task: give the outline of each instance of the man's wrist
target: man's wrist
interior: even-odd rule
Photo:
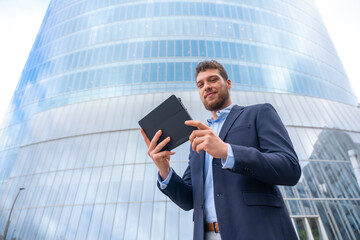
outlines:
[[[224,148],[223,153],[222,156],[223,154],[222,158],[226,159],[228,155],[228,146],[224,141]]]
[[[161,179],[160,172],[158,172],[158,181],[160,189],[162,189],[162,190],[166,188],[169,183],[173,173],[173,169],[171,168],[170,167],[170,171],[166,179]]]
[[[227,156],[226,158],[222,158],[221,161],[222,164],[224,169],[232,169],[234,166],[235,162],[234,155],[232,150],[232,146],[229,144],[227,144],[228,149]]]
[[[159,174],[162,180],[164,181],[168,176],[170,172],[170,168],[166,169],[168,170],[160,170],[159,168]]]

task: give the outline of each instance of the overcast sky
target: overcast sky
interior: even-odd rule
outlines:
[[[44,16],[50,0],[0,0],[0,70],[2,78],[0,84],[0,125],[9,104],[25,63],[30,52],[31,48]],[[360,32],[358,24],[360,23],[360,0],[315,0],[328,30],[344,66],[359,101],[360,101],[360,68],[359,64],[360,54]]]

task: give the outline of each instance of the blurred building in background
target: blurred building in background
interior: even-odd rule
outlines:
[[[107,1],[87,0],[52,0],[21,76],[0,132],[0,234],[4,235],[7,220],[14,205],[6,239],[192,239],[192,213],[181,210],[162,194],[156,187],[157,172],[155,166],[147,155],[146,147],[139,132],[138,120],[173,93],[180,97],[194,119],[204,121],[211,116],[203,107],[198,95],[194,81],[194,69],[198,62],[207,59],[215,59],[225,65],[233,84],[232,97],[234,103],[245,105],[268,102],[274,106],[285,124],[299,157],[303,173],[299,183],[294,188],[279,186],[294,224],[301,239],[360,239],[360,190],[355,174],[360,148],[360,110],[341,62],[313,1],[270,0],[176,1],[111,0]],[[175,150],[171,163],[176,171],[182,173],[187,166],[189,142]]]

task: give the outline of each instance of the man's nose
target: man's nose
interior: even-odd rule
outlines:
[[[205,82],[204,85],[204,89],[205,91],[211,89],[211,84],[210,84],[207,82]]]

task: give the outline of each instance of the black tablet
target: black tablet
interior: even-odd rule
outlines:
[[[162,150],[166,150],[170,151],[188,140],[190,135],[192,131],[197,129],[196,127],[188,126],[183,123],[187,120],[192,120],[189,114],[179,98],[172,94],[171,96],[154,109],[142,119],[138,121],[139,124],[149,139],[150,141],[158,130],[162,130],[162,134],[159,139],[158,143],[170,136],[171,140]]]

